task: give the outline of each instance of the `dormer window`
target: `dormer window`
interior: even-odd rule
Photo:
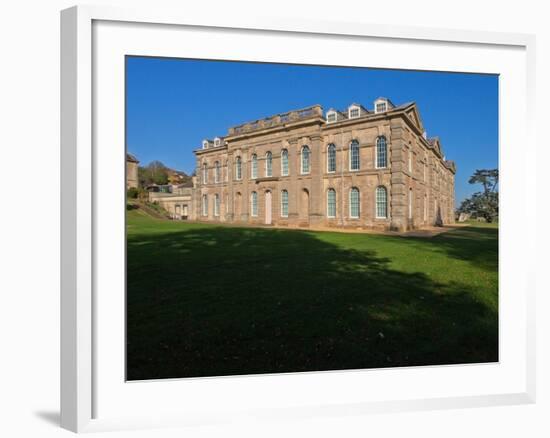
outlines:
[[[352,119],[353,118],[358,118],[360,115],[360,110],[359,106],[355,105],[353,105],[348,108],[348,118]]]
[[[336,111],[332,110],[330,110],[329,112],[328,110],[326,117],[327,123],[333,123],[337,121],[337,115]]]
[[[203,140],[202,144],[202,148],[205,149],[209,148],[208,147],[208,140]]]
[[[389,109],[394,107],[390,100],[384,97],[378,97],[374,102],[374,107],[375,113],[382,113],[388,111]]]
[[[386,112],[387,110],[387,103],[384,101],[379,101],[381,102],[377,102],[375,108],[375,113],[379,113]]]
[[[217,136],[214,140],[214,146],[217,147],[221,146],[221,139],[218,137]]]

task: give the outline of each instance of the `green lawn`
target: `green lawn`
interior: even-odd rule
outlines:
[[[430,238],[217,226],[153,219],[136,210],[128,211],[127,326],[127,375],[129,380],[142,379],[344,369],[461,363],[498,361],[498,228],[491,224],[476,224]]]

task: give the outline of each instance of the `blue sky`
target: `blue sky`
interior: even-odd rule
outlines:
[[[458,168],[456,178],[456,204],[479,188],[468,184],[468,177],[478,168],[496,168],[498,164],[498,76],[491,75],[409,71],[340,67],[329,67],[137,57],[128,57],[126,74],[127,112],[127,147],[144,165],[153,160],[159,160],[168,166],[190,174],[194,169],[195,162],[192,151],[200,147],[202,139],[225,135],[229,126],[320,103],[326,111],[331,107],[344,110],[353,101],[372,109],[374,99],[380,96],[388,97],[397,105],[411,100],[417,103],[428,136],[439,136],[447,159],[455,160]]]

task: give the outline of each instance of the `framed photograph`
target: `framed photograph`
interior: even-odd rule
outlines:
[[[534,273],[531,258],[535,229],[523,225],[536,219],[533,170],[534,36],[271,18],[195,16],[180,12],[142,11],[78,6],[61,12],[62,150],[62,394],[61,423],[67,430],[82,431],[212,424],[228,421],[268,421],[317,416],[530,403],[535,400],[534,339]]]

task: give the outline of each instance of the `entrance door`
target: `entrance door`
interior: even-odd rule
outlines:
[[[272,224],[272,192],[270,191],[266,191],[265,194],[265,224],[270,225]]]

